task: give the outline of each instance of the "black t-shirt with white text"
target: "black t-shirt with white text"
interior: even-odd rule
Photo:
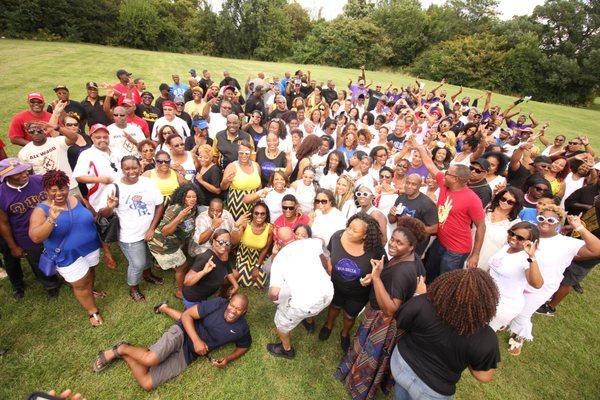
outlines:
[[[432,226],[438,224],[438,213],[436,204],[427,196],[420,192],[415,199],[410,199],[406,193],[399,195],[394,204],[397,209],[397,216],[407,216],[418,219],[427,226]],[[417,245],[416,252],[422,255],[429,242],[429,234],[427,237]]]

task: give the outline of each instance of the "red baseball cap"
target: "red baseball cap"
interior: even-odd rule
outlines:
[[[170,107],[176,110],[177,106],[174,101],[169,100],[162,102],[162,107]]]
[[[98,123],[96,124],[95,124],[90,127],[89,134],[90,136],[94,134],[96,131],[103,130],[107,132],[108,132],[108,130],[106,126],[102,124]]]
[[[40,101],[44,102],[44,98],[42,94],[38,92],[30,92],[27,97],[27,100],[30,101],[34,99],[40,100]]]

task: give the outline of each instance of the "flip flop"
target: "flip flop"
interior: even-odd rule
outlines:
[[[155,314],[161,314],[160,307],[163,305],[167,305],[169,301],[165,300],[157,304],[153,307],[153,310]]]
[[[105,356],[104,353],[106,351],[101,351],[95,359],[92,366],[94,373],[98,373],[102,371],[108,367],[114,360],[108,361],[107,361]]]
[[[92,291],[94,298],[98,299],[103,298],[104,298],[108,295],[107,294],[105,291],[99,290],[94,290]]]

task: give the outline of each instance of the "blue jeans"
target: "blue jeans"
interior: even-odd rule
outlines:
[[[127,279],[128,286],[135,286],[139,284],[144,270],[149,269],[151,266],[152,258],[147,244],[143,239],[141,241],[130,243],[119,242],[119,245],[128,262]]]
[[[402,357],[396,346],[391,356],[390,364],[391,372],[395,380],[394,391],[394,400],[427,400],[450,399],[453,397],[440,394],[432,389],[420,379]]]
[[[426,277],[426,284],[430,283],[441,274],[457,269],[462,269],[470,253],[457,253],[444,248],[437,237],[428,250],[425,261]]]

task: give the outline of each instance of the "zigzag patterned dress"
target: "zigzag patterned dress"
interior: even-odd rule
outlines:
[[[260,271],[258,282],[252,279],[252,270],[258,260],[261,251],[267,246],[268,240],[272,227],[271,223],[266,223],[263,232],[259,234],[254,234],[251,223],[249,223],[243,232],[236,256],[236,267],[240,275],[237,282],[243,287],[255,287],[260,288],[264,287],[266,279],[266,274]]]
[[[261,187],[260,168],[257,163],[251,161],[253,169],[251,173],[245,173],[237,160],[234,163],[236,169],[236,173],[227,194],[225,204],[226,209],[232,214],[234,220],[238,220],[243,214],[250,211],[252,203],[244,203],[243,199],[246,194],[254,193]]]

